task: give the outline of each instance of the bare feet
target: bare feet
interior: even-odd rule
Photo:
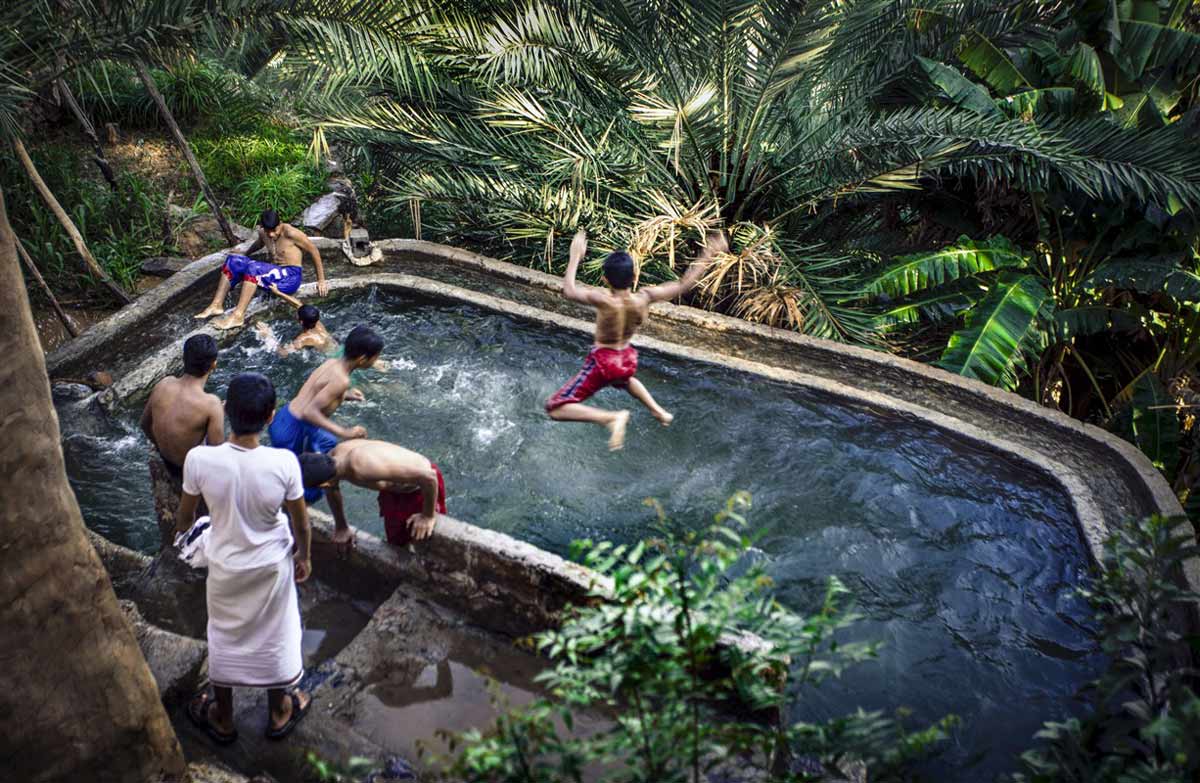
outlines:
[[[667,427],[673,422],[674,415],[662,409],[661,414],[658,413],[654,414],[661,424],[662,426]]]
[[[213,326],[219,329],[229,329],[241,327],[244,323],[244,316],[234,313],[211,322]]]
[[[211,305],[193,317],[198,319],[202,319],[221,314],[224,312],[223,308],[219,305]]]
[[[627,424],[630,415],[628,411],[619,411],[611,422],[606,425],[610,432],[610,437],[608,443],[609,450],[614,451],[623,449]]]

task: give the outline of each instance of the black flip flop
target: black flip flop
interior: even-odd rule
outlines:
[[[288,736],[307,713],[312,705],[312,697],[310,693],[308,703],[301,708],[299,698],[294,690],[285,694],[292,702],[291,714],[287,722],[279,728],[272,728],[269,721],[265,734],[266,738],[273,740],[281,740]]]
[[[208,716],[209,705],[216,700],[208,691],[202,691],[194,696],[188,704],[186,710],[189,718],[196,727],[204,731],[217,745],[226,746],[238,741],[238,734],[236,730],[230,733],[223,732],[213,725]]]

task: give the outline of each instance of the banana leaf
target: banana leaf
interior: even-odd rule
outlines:
[[[1001,117],[1000,112],[987,90],[963,76],[957,69],[939,62],[918,56],[917,61],[929,82],[939,90],[953,104],[982,116]]]
[[[1052,296],[1037,276],[1009,274],[1001,278],[983,300],[967,312],[964,328],[952,335],[941,357],[935,364],[947,370],[997,386],[1015,390],[1025,365],[1026,355],[1045,342],[1040,320],[1052,316]]]
[[[886,295],[892,297],[902,297],[996,269],[1023,267],[1027,261],[1025,254],[1005,237],[997,236],[987,240],[975,241],[963,235],[957,243],[936,251],[901,256],[895,263],[864,283],[862,290],[868,296]]]
[[[1074,337],[1098,334],[1109,332],[1126,332],[1136,330],[1142,324],[1137,317],[1126,310],[1098,305],[1090,305],[1055,311],[1052,324],[1055,339],[1064,342]]]
[[[1097,268],[1084,282],[1084,287],[1099,288],[1111,287],[1131,290],[1146,294],[1165,293],[1178,300],[1188,302],[1200,301],[1200,276],[1180,266],[1181,254],[1128,259],[1110,259]]]
[[[1149,21],[1126,20],[1122,24],[1122,44],[1118,61],[1131,79],[1138,79],[1146,70],[1173,64],[1177,73],[1193,73],[1200,68],[1200,35]]]

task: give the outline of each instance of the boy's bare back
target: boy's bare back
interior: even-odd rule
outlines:
[[[219,397],[176,377],[166,377],[153,388],[146,407],[150,418],[150,430],[155,444],[164,458],[181,467],[190,449],[207,441],[211,446],[224,442],[223,407]]]

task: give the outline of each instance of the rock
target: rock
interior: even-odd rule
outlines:
[[[183,702],[197,691],[201,683],[201,674],[207,659],[207,645],[203,641],[178,635],[159,628],[147,622],[132,601],[124,600],[120,604],[133,625],[138,643],[158,686],[160,698],[169,706]]]
[[[190,258],[162,256],[148,258],[141,263],[141,271],[145,274],[167,277],[179,271],[191,262]]]
[[[333,222],[339,211],[340,204],[343,197],[341,193],[331,192],[325,194],[303,211],[300,221],[302,226],[306,229],[314,229],[318,231],[322,231]]]
[[[93,389],[88,385],[83,383],[71,381],[54,381],[52,388],[52,397],[55,404],[59,404],[69,401],[77,401],[85,399],[93,393]]]

